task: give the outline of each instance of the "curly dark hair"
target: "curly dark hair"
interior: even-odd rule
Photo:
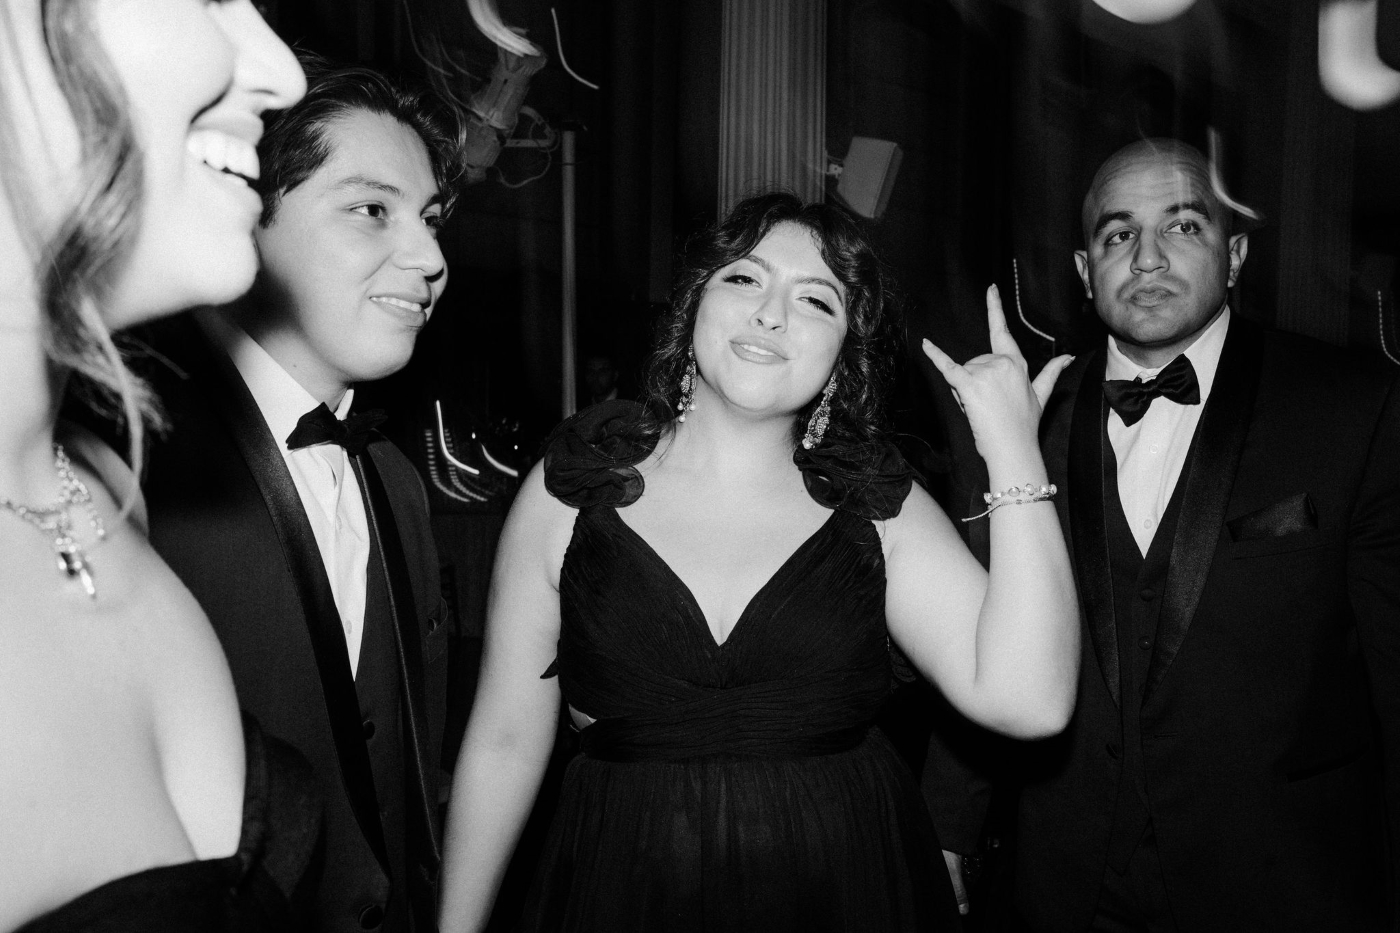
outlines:
[[[307,75],[308,91],[296,105],[265,118],[266,129],[258,148],[261,173],[256,185],[264,204],[260,225],[266,228],[274,219],[282,196],[302,184],[322,166],[332,153],[324,131],[329,124],[350,112],[362,110],[391,117],[415,132],[425,144],[433,174],[443,196],[443,215],[445,219],[456,200],[464,167],[460,158],[459,126],[452,110],[428,90],[400,83],[377,71],[363,67],[338,67],[316,54],[301,50],[297,57]]]
[[[805,202],[787,191],[760,194],[739,202],[725,219],[693,236],[687,244],[669,305],[657,322],[653,350],[645,366],[642,387],[648,433],[661,433],[676,415],[698,309],[712,275],[749,254],[772,229],[784,223],[797,224],[811,233],[821,256],[845,290],[848,329],[835,366],[836,383],[830,401],[830,421],[823,444],[884,444],[887,430],[886,404],[903,348],[902,315],[889,276],[858,222],[840,206]],[[797,445],[819,400],[817,395],[796,414],[793,427],[793,445]]]

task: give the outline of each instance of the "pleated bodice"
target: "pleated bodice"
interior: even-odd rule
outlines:
[[[835,511],[752,598],[723,644],[716,644],[698,603],[683,582],[611,506],[581,510],[561,576],[561,632],[558,661],[563,691],[575,707],[599,721],[583,731],[584,754],[613,760],[680,759],[701,755],[786,756],[850,749],[862,739],[889,691],[891,674],[884,622],[883,557],[871,522]]]

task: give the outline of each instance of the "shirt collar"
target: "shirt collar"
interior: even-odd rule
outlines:
[[[280,449],[286,450],[286,439],[296,427],[299,419],[320,403],[244,330],[225,315],[212,309],[195,312],[196,319],[202,330],[227,353],[252,395]],[[347,416],[353,403],[354,389],[349,388],[333,413],[341,420]]]
[[[1196,373],[1202,404],[1208,399],[1216,373],[1232,311],[1226,306],[1220,315],[1210,324],[1184,352]],[[1131,379],[1140,378],[1145,381],[1155,378],[1165,366],[1145,369],[1127,357],[1119,347],[1116,338],[1109,334],[1105,379]]]

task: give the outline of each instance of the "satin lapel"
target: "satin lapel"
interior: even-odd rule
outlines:
[[[1076,398],[1069,434],[1068,467],[1068,496],[1073,555],[1082,609],[1088,624],[1088,631],[1106,683],[1115,704],[1120,704],[1120,676],[1115,619],[1113,586],[1110,566],[1103,471],[1103,452],[1106,405],[1101,388],[1106,362],[1106,352],[1100,348],[1089,361]]]
[[[1050,480],[1062,490],[1067,488],[1070,431],[1078,388],[1082,383],[1085,366],[1071,365],[1060,377],[1044,409],[1039,430],[1041,449]],[[1070,529],[1067,493],[1056,496],[1055,503],[1071,558],[1073,557],[1073,543],[1070,539]],[[982,508],[979,501],[974,513]],[[985,487],[985,471],[982,478]]]
[[[1262,365],[1263,331],[1235,314],[1231,320],[1210,395],[1198,425],[1167,572],[1156,644],[1147,674],[1144,699],[1160,684],[1184,641],[1200,599],[1224,521],[1224,517],[1249,428]]]
[[[197,335],[203,358],[190,371],[206,383],[205,390],[216,410],[226,423],[264,499],[300,599],[322,686],[344,788],[359,826],[382,868],[388,873],[388,860],[371,766],[363,735],[361,716],[340,619],[318,547],[290,473],[250,392],[227,355],[209,345],[201,333]]]
[[[350,459],[364,490],[371,533],[377,536],[394,626],[400,678],[405,698],[406,744],[408,752],[408,789],[418,816],[418,831],[434,874],[440,861],[440,852],[433,826],[437,802],[429,787],[429,776],[436,765],[428,751],[431,746],[424,691],[425,682],[420,623],[404,547],[381,474],[376,465],[375,443],[365,453]]]
[[[1060,489],[1054,503],[1072,566],[1074,558],[1068,475],[1069,463],[1070,431],[1079,387],[1082,383],[1084,372],[1091,359],[1086,357],[1083,364],[1070,366],[1060,377],[1045,406],[1039,428],[1039,438],[1043,457],[1050,481]],[[979,497],[976,509],[969,509],[969,515],[982,508]],[[986,474],[984,470],[981,478],[986,486]],[[986,525],[979,522],[972,525]]]

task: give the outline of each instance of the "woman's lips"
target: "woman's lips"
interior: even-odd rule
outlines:
[[[760,364],[769,365],[783,362],[787,359],[776,344],[764,338],[739,338],[731,341],[731,346],[736,355],[745,360]]]
[[[189,154],[215,171],[235,176],[250,185],[259,178],[260,166],[255,143],[216,129],[198,128],[191,131],[186,138],[186,149]]]

